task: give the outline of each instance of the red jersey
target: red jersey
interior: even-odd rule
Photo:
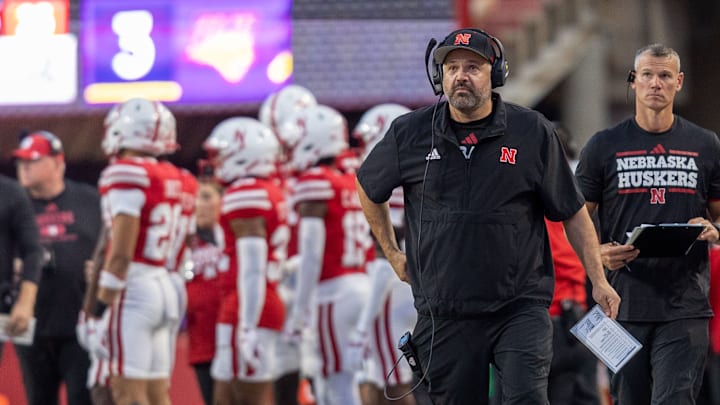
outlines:
[[[360,152],[355,149],[348,149],[339,154],[335,159],[335,165],[338,169],[344,173],[349,174],[355,174],[360,167],[361,163]]]
[[[188,237],[195,233],[195,209],[198,186],[197,180],[193,174],[185,169],[179,169],[182,182],[181,205],[180,215],[175,229],[167,264],[168,270],[172,272],[178,271],[184,257],[188,242]],[[163,163],[170,164],[168,161]]]
[[[281,275],[281,266],[287,255],[287,246],[289,238],[289,231],[286,223],[287,211],[284,193],[274,180],[249,178],[236,181],[225,191],[222,200],[221,224],[225,233],[226,248],[225,253],[230,259],[228,272],[221,274],[221,286],[224,296],[220,316],[220,323],[238,324],[239,304],[237,295],[238,261],[235,243],[236,238],[230,226],[233,220],[261,217],[265,220],[268,250],[266,273],[266,290],[265,301],[258,326],[281,331],[285,316],[285,307],[277,291],[277,285]]]
[[[555,222],[545,219],[552,255],[553,262],[555,269],[555,289],[553,299],[550,308],[550,316],[558,316],[562,313],[561,300],[570,299],[580,304],[586,309],[586,274],[583,265],[569,242],[565,233],[563,222]]]
[[[392,225],[398,228],[402,228],[404,225],[404,192],[402,187],[398,187],[393,190],[391,196],[389,200],[389,207]]]
[[[187,328],[189,340],[189,363],[194,364],[206,362],[210,362],[213,358],[215,350],[215,326],[220,308],[221,298],[219,287],[219,273],[225,269],[220,268],[224,262],[223,243],[224,234],[218,224],[218,231],[214,233],[216,239],[215,244],[203,240],[198,233],[191,238],[190,250],[193,266],[193,278],[185,284],[188,298],[187,317]]]
[[[711,307],[715,315],[710,321],[709,327],[710,347],[715,354],[720,354],[720,269],[720,246],[718,245],[712,244],[710,248],[709,261],[710,259],[710,282],[709,299]]]
[[[367,252],[373,245],[368,224],[362,211],[356,189],[354,174],[344,174],[334,169],[323,166],[318,166],[310,169],[301,174],[294,189],[293,202],[297,204],[304,202],[325,202],[327,206],[327,212],[324,219],[324,223],[326,231],[326,243],[320,277],[320,282],[354,272],[364,272]]]
[[[103,199],[103,217],[111,220],[111,213],[119,207],[126,206],[128,202],[121,200],[122,195],[115,195],[112,191],[131,191],[141,193],[142,205],[139,209],[140,230],[132,261],[154,266],[165,267],[171,246],[172,236],[181,211],[182,182],[177,168],[168,164],[162,164],[152,157],[135,157],[116,160],[103,170],[99,182],[100,193]]]

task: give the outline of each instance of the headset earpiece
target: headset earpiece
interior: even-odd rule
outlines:
[[[434,63],[432,65],[432,84],[435,95],[439,95],[443,93],[442,82],[442,65]]]
[[[425,59],[426,63],[426,73],[433,89],[434,95],[439,95],[443,93],[442,84],[442,66],[436,63],[432,55],[433,51],[437,45],[437,41],[435,38],[431,38],[427,46],[426,51]]]
[[[477,30],[487,36],[497,47],[497,52],[495,56],[495,59],[492,64],[491,79],[491,84],[492,88],[503,87],[509,74],[509,63],[506,61],[504,48],[500,40],[494,37],[481,30]]]
[[[629,70],[627,80],[628,83],[633,83],[635,80],[636,76],[636,72],[634,69],[630,69],[632,70]]]

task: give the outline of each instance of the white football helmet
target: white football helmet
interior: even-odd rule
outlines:
[[[284,128],[284,122],[299,111],[305,108],[317,105],[316,97],[306,88],[299,85],[291,84],[274,93],[267,97],[261,106],[259,113],[259,120],[273,130],[282,144],[287,148],[292,148],[299,138],[300,134],[293,132],[293,127]]]
[[[279,142],[271,130],[265,125],[255,119],[247,117],[233,117],[225,120],[218,124],[204,143],[203,148],[211,155],[216,167],[216,175],[222,182],[229,183],[242,177],[266,177],[275,172],[277,159],[280,151]]]
[[[374,106],[365,112],[354,129],[353,136],[361,142],[363,146],[363,154],[365,158],[379,141],[383,138],[394,119],[402,115],[411,111],[409,108],[398,104],[387,103]]]
[[[178,147],[177,143],[176,122],[172,113],[161,102],[138,98],[134,98],[113,106],[106,116],[104,122],[105,131],[102,143],[103,152],[108,156],[113,156],[123,149],[129,149],[143,152],[156,156],[173,153]]]
[[[329,106],[317,105],[300,111],[286,123],[294,126],[296,131],[302,135],[292,150],[291,164],[292,168],[299,171],[304,170],[314,165],[321,159],[335,157],[348,148],[347,124],[345,118],[337,111]]]

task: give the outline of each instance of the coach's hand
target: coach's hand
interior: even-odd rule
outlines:
[[[610,271],[614,271],[620,269],[629,269],[628,264],[637,258],[640,252],[640,251],[631,245],[622,245],[615,242],[600,244],[600,253],[603,266]]]
[[[613,287],[604,279],[593,285],[592,295],[594,300],[600,305],[606,315],[613,319],[617,317],[619,307],[621,299]]]
[[[394,271],[401,281],[408,283],[409,279],[407,275],[406,266],[407,259],[405,253],[399,250],[395,251],[389,253],[391,254],[387,254],[386,257],[388,261],[391,265]]]

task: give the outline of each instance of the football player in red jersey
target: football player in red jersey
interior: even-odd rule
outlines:
[[[292,84],[268,96],[263,103],[259,112],[259,120],[272,129],[280,142],[282,152],[278,160],[278,178],[286,193],[288,212],[288,226],[290,230],[290,240],[288,246],[288,256],[278,290],[288,312],[292,308],[295,286],[295,276],[299,257],[297,253],[297,233],[298,217],[292,202],[292,188],[296,182],[297,174],[290,165],[290,158],[292,150],[302,134],[300,128],[291,122],[299,111],[317,104],[315,97],[309,89],[298,85]],[[317,356],[301,356],[302,348],[281,340],[276,351],[278,363],[282,367],[279,371],[280,375],[274,384],[276,405],[298,405],[298,391],[301,374],[305,377],[311,377],[312,361]],[[309,344],[303,346],[304,350],[310,348]]]
[[[179,319],[181,320],[185,317],[188,303],[187,293],[185,283],[185,264],[189,262],[189,245],[196,231],[195,212],[195,207],[198,189],[198,182],[194,175],[186,169],[177,168],[182,182],[182,189],[179,215],[171,237],[171,244],[166,263],[167,268],[176,293],[179,311]],[[170,352],[172,356],[170,369],[174,368],[177,338],[180,331],[181,322],[177,322],[171,336],[170,343]],[[164,161],[163,164],[173,166],[169,161]]]
[[[298,112],[306,108],[317,105],[316,98],[309,89],[299,85],[291,84],[274,93],[270,94],[264,101],[259,110],[259,120],[270,128],[278,137],[282,147],[287,151],[291,150],[299,139],[300,133],[286,130],[284,126],[288,120]]]
[[[213,389],[212,393],[214,404],[223,404],[234,403],[238,401],[237,394],[232,383],[237,375],[237,346],[235,336],[237,320],[237,315],[232,306],[233,300],[237,300],[237,295],[235,279],[237,275],[228,274],[230,265],[228,253],[230,248],[226,245],[231,242],[225,240],[226,234],[220,222],[220,215],[217,220],[222,234],[223,248],[222,255],[218,263],[217,287],[220,298],[215,319],[213,319],[214,331],[213,357],[211,361],[210,375],[213,381]],[[225,131],[213,131],[201,146],[207,155],[202,164],[206,166],[205,170],[212,171],[213,177],[224,190],[225,183],[217,176],[217,168],[220,163],[220,152],[232,142],[234,135]],[[222,209],[222,192],[220,198],[220,213]]]
[[[353,335],[351,360],[356,367],[362,371],[362,383],[361,390],[365,405],[390,404],[389,398],[394,399],[392,403],[411,405],[415,403],[414,396],[410,394],[412,386],[412,372],[406,361],[398,361],[403,354],[397,347],[398,341],[405,332],[413,329],[416,321],[416,316],[411,288],[397,277],[379,246],[375,246],[375,259],[367,265],[371,283],[371,294],[362,311]],[[410,111],[407,107],[396,104],[380,104],[370,109],[363,115],[354,129],[353,134],[363,147],[363,157],[370,153],[372,149],[384,136],[394,119]],[[390,213],[392,223],[401,246],[404,222],[404,201],[402,188],[395,188],[390,199]]]
[[[87,314],[91,313],[95,304],[97,293],[100,272],[104,266],[109,232],[105,224],[101,230],[91,259],[85,262],[85,272],[87,288],[84,296],[82,309],[79,315],[76,327],[76,333],[79,343],[89,352],[90,364],[86,384],[90,392],[92,405],[114,405],[110,385],[110,377],[109,364],[107,360],[98,358],[90,349],[88,341]]]
[[[187,315],[187,329],[189,341],[189,360],[194,369],[206,405],[213,405],[213,381],[209,371],[215,352],[215,330],[221,299],[219,291],[219,273],[228,269],[223,251],[225,246],[223,230],[219,223],[222,193],[222,187],[210,178],[200,176],[196,208],[196,232],[191,239],[190,250],[192,275],[186,283],[188,300]]]
[[[178,170],[170,165],[160,164],[156,158],[176,146],[175,120],[163,104],[143,99],[132,99],[113,107],[106,119],[106,130],[102,145],[111,162],[102,174],[99,183],[104,214],[110,232],[109,245],[105,267],[100,273],[96,304],[88,317],[88,343],[94,355],[109,360],[113,400],[118,404],[169,404],[168,383],[171,372],[172,355],[170,345],[172,331],[179,319],[179,312],[177,296],[166,267],[171,240],[181,209],[182,182]]]
[[[372,243],[368,225],[361,210],[352,175],[343,173],[335,167],[335,158],[348,148],[347,126],[344,118],[335,109],[320,105],[305,109],[298,113],[293,121],[301,130],[302,135],[292,153],[292,163],[295,169],[301,172],[293,193],[300,218],[299,227],[299,243],[300,261],[295,303],[284,333],[289,340],[301,339],[303,328],[308,326],[318,331],[320,370],[314,381],[318,404],[360,404],[356,372],[347,364],[346,351],[350,341],[350,332],[357,322],[360,311],[369,293],[368,279],[365,270],[366,253]]]
[[[276,137],[269,128],[255,119],[244,117],[228,118],[216,126],[206,142],[206,148],[216,150],[216,176],[227,186],[222,199],[221,224],[225,233],[226,253],[230,259],[228,272],[221,277],[223,295],[216,334],[216,352],[211,371],[213,377],[220,381],[232,381],[234,398],[228,398],[216,390],[215,403],[250,404],[267,404],[272,402],[272,383],[278,375],[278,366],[275,360],[275,347],[280,335],[285,317],[284,305],[277,292],[277,284],[286,254],[289,232],[286,223],[287,212],[284,193],[273,179],[280,147]]]

